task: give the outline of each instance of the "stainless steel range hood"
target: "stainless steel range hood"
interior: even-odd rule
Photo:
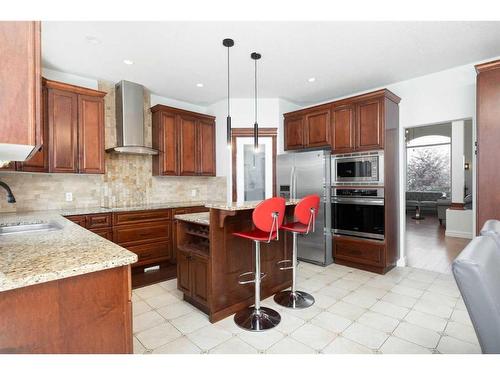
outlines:
[[[116,133],[117,145],[105,151],[128,154],[157,155],[158,151],[146,146],[144,140],[144,86],[128,81],[123,80],[115,85],[116,119]]]

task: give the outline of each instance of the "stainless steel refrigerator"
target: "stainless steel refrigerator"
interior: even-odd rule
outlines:
[[[277,155],[277,185],[280,196],[287,198],[299,199],[310,194],[318,194],[322,198],[316,222],[316,232],[298,238],[298,258],[304,261],[325,266],[333,262],[332,251],[331,218],[331,159],[330,151],[320,150],[319,151],[297,152]]]

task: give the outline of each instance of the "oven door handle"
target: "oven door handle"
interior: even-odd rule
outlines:
[[[352,204],[369,205],[384,206],[384,199],[377,199],[355,198],[348,198],[338,197],[334,196],[333,198],[332,196],[332,203]]]

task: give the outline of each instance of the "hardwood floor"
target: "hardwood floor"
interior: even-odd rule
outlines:
[[[418,221],[411,219],[412,213],[406,214],[406,241],[407,265],[411,267],[444,273],[451,273],[451,263],[471,240],[465,239],[445,236],[445,227],[440,225],[436,215],[425,213],[425,220]]]

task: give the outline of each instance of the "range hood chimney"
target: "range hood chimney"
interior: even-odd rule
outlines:
[[[144,86],[128,81],[122,80],[115,85],[116,119],[116,133],[117,145],[105,151],[110,152],[129,154],[157,155],[158,151],[145,146],[144,137]]]

